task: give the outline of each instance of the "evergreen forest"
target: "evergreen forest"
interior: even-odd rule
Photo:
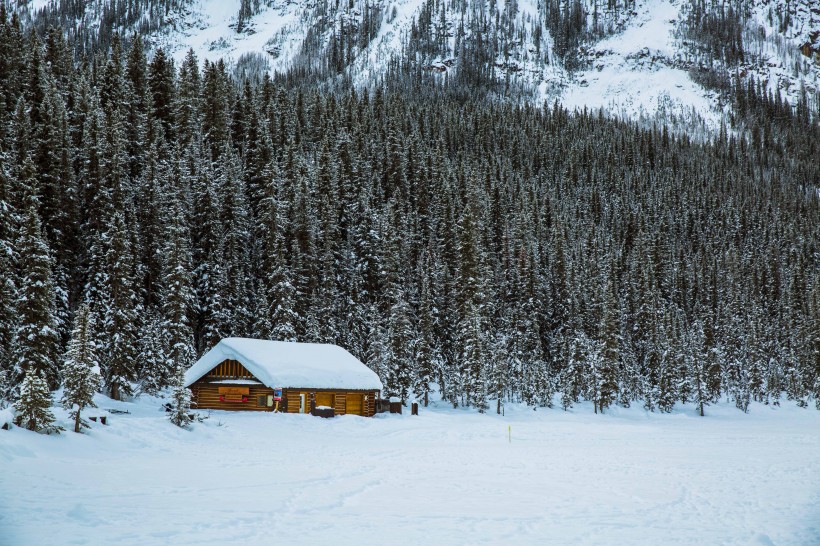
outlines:
[[[747,412],[751,402],[820,407],[820,114],[807,98],[792,106],[754,82],[728,90],[735,111],[730,124],[702,139],[664,127],[608,118],[597,112],[568,112],[557,104],[499,101],[470,82],[414,78],[412,70],[361,90],[348,85],[320,89],[302,72],[237,79],[222,62],[199,61],[192,52],[178,65],[161,49],[149,51],[138,36],[110,36],[110,47],[78,49],[60,29],[26,29],[0,7],[0,406],[68,384],[73,397],[90,402],[92,394],[77,385],[78,360],[100,369],[100,390],[116,400],[178,386],[180,373],[225,336],[341,344],[380,375],[387,395],[426,402],[433,390],[453,405],[498,412],[505,401],[567,408],[589,400],[597,413],[619,404],[667,413],[678,403],[693,403],[701,415],[710,404],[726,400]]]

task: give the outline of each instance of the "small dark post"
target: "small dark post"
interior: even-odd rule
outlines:
[[[316,403],[314,395],[311,392],[310,397],[309,406],[311,415],[316,415]]]
[[[411,406],[411,415],[416,416],[420,415],[419,414],[419,405],[417,402],[413,402]]]

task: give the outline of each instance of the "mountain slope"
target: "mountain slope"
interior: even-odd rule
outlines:
[[[460,81],[500,97],[522,98],[537,102],[558,100],[571,108],[602,108],[611,114],[692,127],[717,128],[730,111],[731,87],[760,81],[771,93],[780,92],[784,99],[796,105],[804,89],[810,102],[816,103],[820,86],[820,6],[812,0],[743,0],[709,3],[693,0],[511,0],[490,3],[461,0],[354,0],[329,2],[316,0],[167,0],[163,2],[141,0],[142,17],[112,11],[111,2],[88,2],[81,17],[61,21],[81,21],[85,28],[98,28],[98,34],[141,32],[152,46],[166,48],[180,62],[190,48],[201,59],[224,59],[241,73],[300,71],[311,73],[314,81],[347,80],[362,87],[403,69],[440,81]],[[64,6],[39,0],[28,5],[35,21],[55,21]]]

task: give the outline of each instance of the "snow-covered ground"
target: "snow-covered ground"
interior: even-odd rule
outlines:
[[[710,407],[706,418],[697,417],[690,406],[668,415],[649,414],[638,408],[613,410],[609,415],[594,415],[587,404],[569,411],[507,407],[506,417],[440,407],[423,410],[420,417],[383,415],[370,419],[348,416],[328,420],[299,415],[212,412],[210,418],[186,431],[169,424],[156,399],[144,398],[135,405],[100,399],[101,407],[128,409],[131,414],[111,416],[108,427],[96,423],[88,434],[38,435],[18,428],[0,432],[0,541],[3,545],[295,543],[374,544],[736,544],[820,545],[820,412],[788,406],[777,408],[755,405],[748,416],[729,406]]]

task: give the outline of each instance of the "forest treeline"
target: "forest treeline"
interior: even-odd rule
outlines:
[[[755,131],[723,130],[707,143],[587,112],[572,114],[555,105],[534,106],[460,100],[442,86],[421,96],[393,90],[328,93],[286,89],[286,79],[234,82],[222,62],[198,62],[192,53],[177,67],[161,49],[148,57],[138,36],[125,49],[115,35],[109,53],[77,58],[59,30],[40,38],[0,10],[0,392],[7,403],[18,399],[25,373],[59,389],[81,338],[93,341],[105,392],[115,398],[162,390],[223,336],[240,336],[341,344],[379,373],[388,395],[424,400],[432,388],[452,403],[485,410],[506,400],[567,407],[591,399],[597,412],[619,403],[667,412],[680,401],[701,407],[726,398],[745,411],[751,401],[820,405],[820,283],[818,279],[820,128],[805,104],[796,110],[753,86],[735,91]]]

